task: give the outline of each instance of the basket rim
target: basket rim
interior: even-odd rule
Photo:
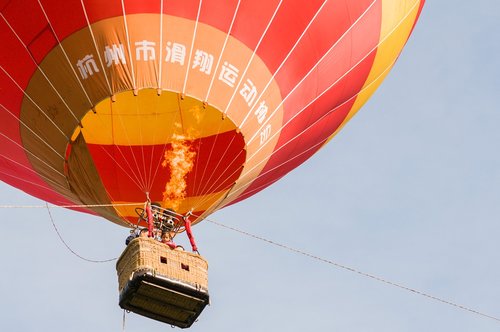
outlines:
[[[195,253],[183,250],[178,250],[172,249],[167,245],[163,243],[152,238],[147,237],[137,237],[131,241],[126,247],[122,253],[117,260],[116,264],[117,268],[121,261],[126,255],[134,246],[133,244],[142,242],[147,243],[164,248],[171,251],[176,251],[179,255],[190,256],[193,258],[202,260],[206,263],[208,269],[208,261],[202,256],[198,253]]]

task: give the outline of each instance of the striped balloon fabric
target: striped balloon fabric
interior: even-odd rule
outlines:
[[[424,0],[155,0],[23,0],[0,0],[0,179],[32,195],[58,205],[83,204],[109,205],[81,209],[123,225],[137,222],[135,211],[148,197],[182,214],[192,211],[197,223],[216,210],[244,199],[269,186],[309,158],[334,136],[370,97],[391,69],[410,35],[424,4]]]

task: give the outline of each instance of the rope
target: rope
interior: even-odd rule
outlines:
[[[49,18],[47,13],[40,0],[38,0],[38,3],[42,12],[53,35],[57,41],[57,44],[61,50],[69,66],[68,68],[71,68],[73,74],[78,82],[81,89],[85,95],[87,99],[89,105],[93,105],[93,104],[79,77],[70,59],[64,47],[62,43],[61,45],[61,41]],[[39,69],[38,65],[37,63],[37,66]]]
[[[484,313],[466,306],[459,304],[453,302],[430,294],[389,280],[378,276],[361,271],[325,258],[320,257],[304,251],[297,249],[291,247],[250,233],[245,231],[240,230],[230,226],[225,225],[210,219],[203,219],[206,221],[218,226],[238,233],[289,251],[336,267],[374,280],[384,284],[404,290],[437,302],[451,306],[495,321],[500,322],[500,318],[490,315]]]
[[[141,206],[145,203],[144,202],[141,202],[137,203],[131,203],[109,204],[82,204],[76,205],[78,204],[70,205],[51,205],[48,207],[53,208],[82,208],[105,207],[110,207],[133,206]],[[43,208],[43,209],[47,208],[48,204],[44,205],[0,205],[0,209],[3,208]]]
[[[240,234],[269,244],[289,251],[336,267],[376,281],[426,298],[444,304],[472,313],[485,318],[500,322],[500,318],[495,316],[490,315],[464,305],[459,304],[401,284],[348,266],[292,247],[245,231],[229,226],[223,224],[207,218],[204,220],[215,225]],[[47,209],[52,225],[59,238],[64,245],[72,254],[85,261],[93,263],[104,263],[116,260],[117,258],[102,260],[93,260],[83,257],[70,248],[61,235],[55,223],[49,208],[60,207],[78,207],[101,206],[113,206],[111,205],[84,205],[62,206],[49,206],[47,202],[45,206],[35,206],[37,205],[27,206],[0,205],[0,208],[37,208],[42,207]],[[123,205],[138,205],[136,204],[120,204]],[[196,217],[200,216],[192,215]]]
[[[225,116],[228,112],[229,108],[238,92],[243,81],[243,77],[245,77],[254,59],[257,52],[268,32],[277,15],[278,12],[284,0],[280,0],[264,30],[260,38],[255,47],[251,56],[247,62],[246,66],[240,77],[241,78],[238,83],[234,89],[231,97],[227,104],[223,113]]]
[[[215,66],[214,73],[217,73],[219,70],[222,57],[224,54],[230,36],[233,30],[234,23],[236,19],[237,14],[238,14],[241,2],[241,0],[238,0],[238,2],[233,13],[233,16],[223,44],[220,52],[219,53],[217,62]],[[212,76],[204,101],[208,101],[214,82],[216,75],[212,75]]]
[[[122,331],[125,332],[126,322],[126,311],[124,308],[123,312],[122,325]]]
[[[359,61],[355,64],[338,79],[315,98],[290,119],[261,146],[249,156],[246,157],[246,163],[253,159],[277,135],[286,127],[298,116],[305,111],[309,106],[326,93],[343,78],[364,61],[364,59],[389,38],[399,25],[409,17],[410,13],[416,8],[418,1],[415,1],[412,8],[382,40],[369,52]],[[266,125],[284,103],[294,92],[298,87],[314,70],[321,63],[328,53],[334,49],[338,44],[340,39],[344,38],[354,25],[361,20],[368,11],[373,7],[377,0],[374,0],[354,23],[330,49],[325,54],[299,83],[292,89],[261,126],[259,130],[247,141],[247,145],[251,143],[257,136],[259,131]],[[247,184],[255,181],[260,175],[256,178],[249,177],[243,184],[242,179],[251,175],[254,169],[277,153],[275,149],[271,154],[260,161],[255,162],[256,164],[249,170],[247,170],[239,176],[237,190],[232,190],[226,195],[228,199],[237,192],[245,189]],[[300,136],[326,116],[334,112],[343,105],[354,98],[364,90],[369,88],[368,86],[349,98],[340,105],[337,106],[312,124],[311,124],[300,133],[285,142],[278,150],[282,148]],[[215,206],[222,202],[215,202],[204,211],[213,211]],[[202,206],[209,198],[205,198],[202,202],[198,203],[198,206]],[[374,81],[369,84],[370,85],[384,75],[380,74]],[[392,63],[384,71],[391,69]],[[230,177],[237,172],[235,171],[227,177]],[[228,166],[223,174],[230,168]],[[242,128],[241,124],[238,128]]]
[[[192,37],[188,59],[191,59],[192,57],[194,46],[198,30],[199,21],[202,7],[203,0],[200,0],[198,5],[198,9]],[[189,72],[190,66],[186,66],[186,70],[185,77],[183,85],[182,92],[183,96],[186,92],[186,90],[189,74]]]
[[[88,259],[82,256],[77,253],[66,243],[55,224],[53,217],[51,213],[49,205],[46,202],[46,208],[50,218],[52,225],[58,236],[61,241],[68,250],[73,254],[79,258],[85,261],[93,263],[104,263],[113,261],[117,259],[117,258],[108,259],[104,260],[96,260]]]
[[[304,29],[302,33],[290,50],[274,73],[271,78],[266,85],[262,90],[262,91],[256,99],[256,103],[252,106],[250,110],[244,118],[239,125],[239,128],[242,128],[245,123],[250,116],[255,110],[255,107],[262,98],[269,87],[272,83],[275,78],[284,66],[301,41],[302,41],[304,36],[309,33],[309,29],[318,16],[325,6],[328,1],[329,0],[325,0],[321,6],[318,9],[313,17],[309,21],[308,25]],[[314,67],[318,65],[322,60],[321,58],[318,63]]]

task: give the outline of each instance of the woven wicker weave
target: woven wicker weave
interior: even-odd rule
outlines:
[[[179,282],[188,284],[198,289],[208,291],[208,263],[200,255],[180,250],[172,250],[166,245],[150,238],[140,237],[131,241],[118,260],[116,265],[119,281],[119,291],[123,289],[128,281],[132,278],[135,272],[145,270],[153,270],[155,275],[160,275]]]
[[[207,273],[208,263],[199,255],[184,251],[170,249],[168,246],[150,238],[137,238],[131,241],[120,257],[116,265],[119,282],[120,298],[119,303],[122,308],[150,318],[183,328],[191,326],[209,302]]]

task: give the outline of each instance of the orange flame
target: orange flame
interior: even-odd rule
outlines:
[[[174,135],[171,144],[171,150],[165,152],[164,159],[162,163],[162,167],[168,167],[170,171],[170,178],[166,185],[165,190],[163,193],[163,200],[166,206],[177,211],[186,196],[186,190],[187,186],[186,179],[187,174],[193,169],[196,152],[192,150],[191,143],[185,136],[179,135]]]

